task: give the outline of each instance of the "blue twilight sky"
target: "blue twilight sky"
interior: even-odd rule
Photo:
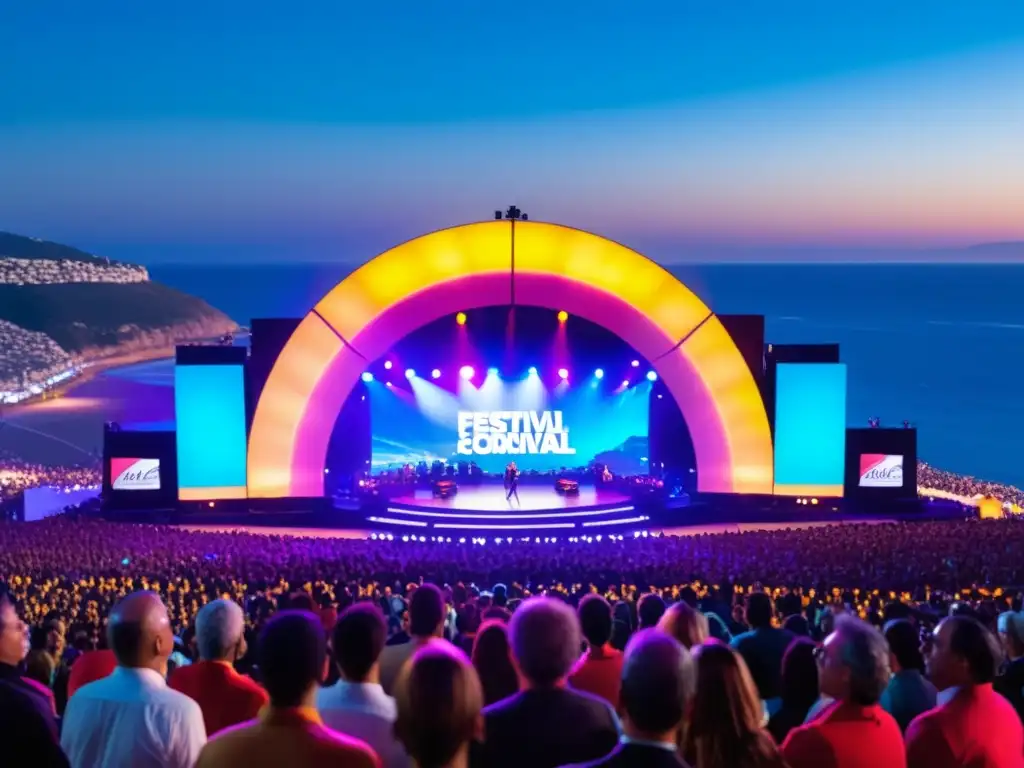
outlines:
[[[0,229],[58,240],[112,256],[143,261],[329,259],[359,261],[395,242],[431,229],[486,217],[513,201],[535,218],[587,228],[629,243],[663,260],[894,258],[977,258],[956,249],[972,244],[1024,240],[1024,1],[994,0],[809,1],[524,2],[507,6],[470,0],[370,2],[177,2],[0,2]]]

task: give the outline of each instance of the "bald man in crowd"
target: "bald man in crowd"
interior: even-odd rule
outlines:
[[[128,595],[115,606],[109,618],[108,631],[109,644],[117,659],[118,666],[110,676],[84,686],[70,699],[64,721],[61,742],[73,768],[136,768],[140,766],[158,766],[162,768],[193,768],[206,739],[202,710],[197,703],[187,696],[169,688],[165,681],[168,660],[175,646],[166,607],[159,596],[151,592],[140,591]]]

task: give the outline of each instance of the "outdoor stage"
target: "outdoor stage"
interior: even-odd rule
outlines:
[[[405,509],[441,510],[463,512],[478,512],[490,515],[505,513],[511,514],[548,512],[558,513],[575,510],[632,506],[632,500],[628,495],[613,490],[599,489],[592,485],[580,485],[577,495],[561,495],[550,486],[520,485],[518,489],[518,499],[506,500],[506,491],[500,483],[478,485],[460,486],[457,493],[447,498],[438,498],[430,489],[418,489],[413,492],[391,497],[388,506]]]

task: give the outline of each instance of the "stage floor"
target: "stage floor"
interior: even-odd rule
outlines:
[[[461,487],[454,496],[447,498],[436,498],[430,489],[417,489],[415,493],[391,497],[388,501],[389,505],[397,507],[433,508],[441,510],[480,513],[560,511],[581,508],[632,506],[632,499],[624,493],[608,490],[599,490],[591,485],[580,485],[578,495],[565,496],[558,494],[551,486],[520,486],[518,490],[519,502],[506,500],[506,492],[500,484]]]

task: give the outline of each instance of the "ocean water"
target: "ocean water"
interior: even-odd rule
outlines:
[[[859,426],[875,415],[885,424],[897,426],[906,418],[918,427],[920,458],[939,467],[1024,487],[1024,265],[686,265],[671,270],[717,312],[764,314],[767,340],[776,343],[839,343],[849,370],[848,425]],[[354,266],[349,264],[284,264],[260,266],[159,266],[151,269],[152,278],[203,298],[244,325],[255,317],[300,317]]]

